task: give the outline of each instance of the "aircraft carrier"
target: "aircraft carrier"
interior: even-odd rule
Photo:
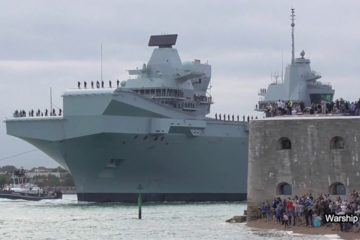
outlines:
[[[248,140],[247,122],[228,115],[221,120],[206,117],[209,113],[213,100],[208,91],[211,75],[211,66],[196,60],[189,62],[182,62],[174,46],[177,38],[177,34],[151,36],[149,46],[155,48],[147,64],[128,73],[134,77],[125,81],[118,82],[117,86],[113,88],[96,85],[67,90],[63,93],[63,116],[25,116],[6,119],[7,133],[27,141],[54,159],[62,166],[71,172],[75,182],[78,200],[100,202],[114,201],[125,202],[136,202],[139,191],[144,201],[237,201],[246,200]]]

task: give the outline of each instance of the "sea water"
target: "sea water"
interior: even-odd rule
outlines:
[[[44,200],[36,202],[21,200],[14,200],[0,199],[0,239],[12,239],[16,240],[23,239],[49,240],[58,239],[76,239],[93,240],[104,239],[108,240],[115,239],[197,239],[219,239],[223,240],[232,239],[256,240],[261,239],[329,239],[329,237],[294,234],[290,232],[271,230],[259,230],[248,227],[243,223],[226,223],[225,221],[235,215],[241,215],[246,208],[246,203],[199,203],[195,204],[181,203],[164,203],[160,204],[148,203],[143,204],[141,221],[138,217],[138,208],[135,204],[113,203],[94,203],[78,202],[76,195],[64,195],[62,200]]]

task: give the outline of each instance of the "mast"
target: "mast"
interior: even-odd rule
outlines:
[[[295,24],[295,10],[293,7],[291,10],[291,16],[290,14],[291,19],[292,35],[291,34],[292,40],[292,57],[291,62],[293,65],[295,57],[293,56],[295,55],[294,52],[295,51],[294,47],[295,49],[294,44],[294,34],[295,28],[294,30]]]
[[[284,83],[284,79],[283,70],[283,54],[282,52],[282,57],[281,70],[281,79],[282,83]]]
[[[52,98],[52,88],[50,88],[50,114],[49,114],[51,117],[53,109]]]
[[[103,53],[102,44],[101,42],[101,81],[103,81],[103,68],[102,57]]]

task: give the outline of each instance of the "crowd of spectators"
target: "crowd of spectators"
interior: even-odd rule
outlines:
[[[340,98],[330,102],[322,101],[318,104],[313,103],[311,106],[307,107],[306,108],[304,102],[296,103],[290,100],[286,101],[279,100],[275,102],[267,104],[265,108],[265,113],[266,117],[272,117],[281,115],[304,114],[338,114],[343,115],[356,116],[360,115],[360,99],[357,101],[349,101],[342,99],[344,98]]]
[[[282,199],[279,197],[273,199],[272,204],[268,201],[262,203],[259,209],[262,217],[276,222],[285,226],[285,228],[291,225],[295,226],[297,222],[305,222],[305,225],[310,227],[314,226],[314,221],[317,217],[323,225],[327,224],[325,214],[344,215],[351,215],[360,217],[360,193],[354,190],[350,194],[347,198],[342,199],[341,197],[334,198],[327,194],[320,194],[316,199],[311,194],[307,194],[300,197],[296,196],[293,198]],[[340,231],[351,231],[360,232],[360,220],[356,223],[340,223]]]

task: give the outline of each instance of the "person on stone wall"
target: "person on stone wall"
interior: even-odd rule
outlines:
[[[292,114],[293,103],[290,99],[287,104],[288,111],[289,115],[293,115]]]
[[[304,102],[302,100],[300,103],[300,108],[301,112],[304,112],[305,106]]]

